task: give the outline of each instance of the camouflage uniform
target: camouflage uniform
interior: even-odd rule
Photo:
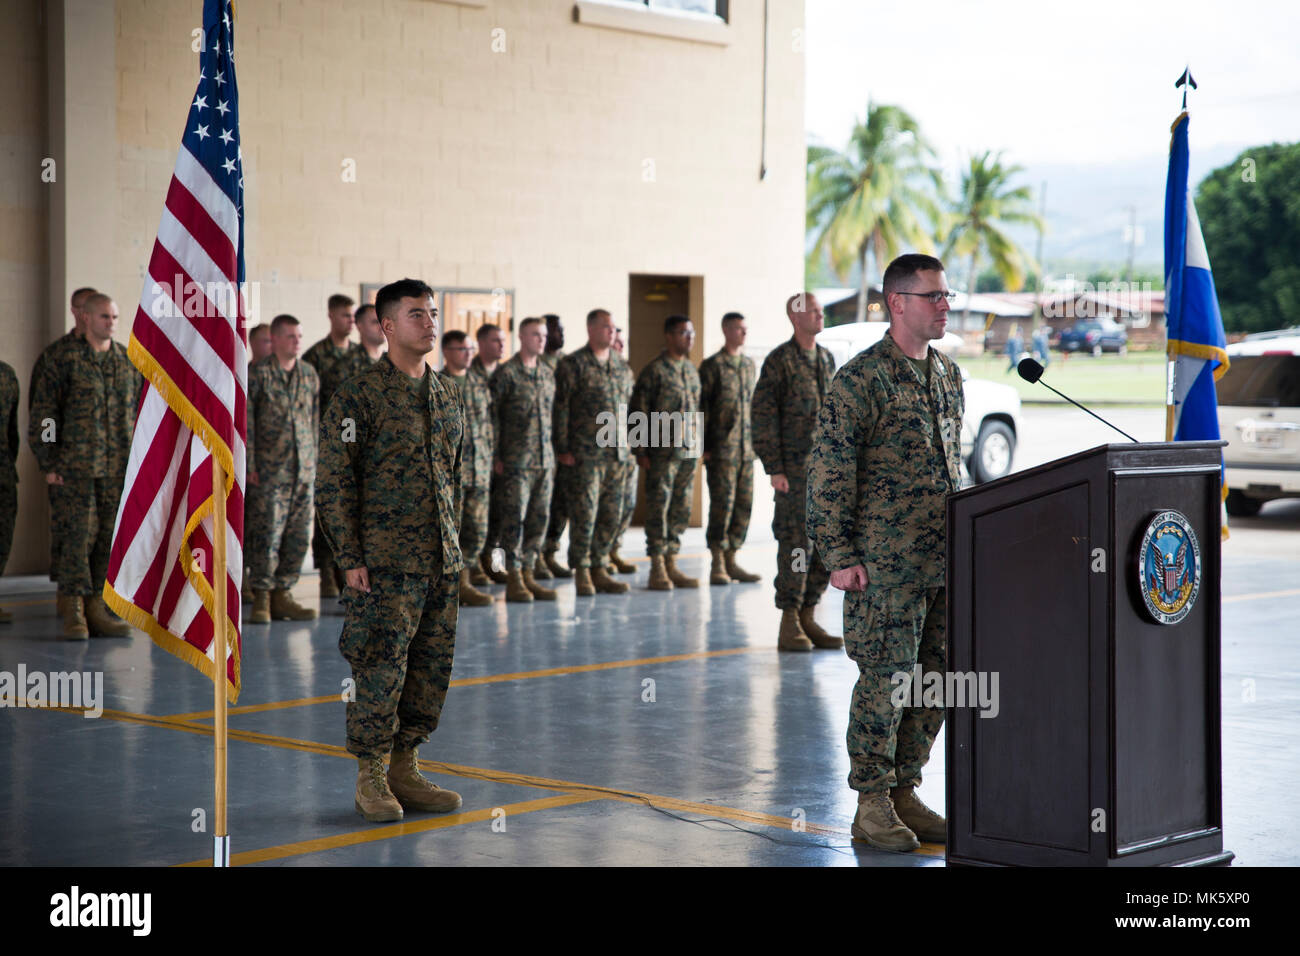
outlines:
[[[574,504],[572,500],[573,495],[579,491],[572,468],[556,461],[547,531],[542,549],[544,553],[558,550],[560,540],[571,517]],[[544,352],[538,359],[545,363],[557,380],[558,390],[558,366],[564,355],[558,352]],[[558,434],[557,423],[553,420],[552,436]],[[555,449],[557,456],[561,450],[557,445]]]
[[[463,423],[461,403],[456,391],[430,369],[416,380],[402,372],[385,356],[369,369],[343,382],[331,403],[331,418],[350,418],[356,427],[350,437],[334,426],[321,428],[321,459],[317,477],[322,525],[341,569],[367,568],[370,592],[345,589],[346,617],[338,647],[352,668],[356,698],[347,704],[347,750],[363,759],[419,747],[437,727],[450,680],[458,612],[458,582],[463,563],[457,539]]]
[[[42,379],[43,369],[51,363],[57,367],[61,360],[61,352],[70,345],[83,339],[74,327],[45,348],[38,357],[33,369],[29,385],[29,419],[36,383]],[[49,580],[57,582],[58,569],[60,565],[60,551],[62,538],[58,535],[50,534],[50,553]],[[47,486],[47,496],[49,501],[52,525],[54,521],[56,486]]]
[[[775,492],[773,531],[778,543],[775,605],[778,609],[798,611],[816,606],[826,589],[830,578],[820,555],[812,549],[805,527],[806,472],[818,411],[836,369],[830,352],[818,345],[814,356],[802,349],[794,338],[773,350],[764,361],[753,398],[754,448],[768,475],[785,474],[789,485],[788,493]]]
[[[341,417],[322,423],[318,415],[319,380],[313,367],[300,359],[291,372],[285,372],[273,354],[248,367],[247,459],[258,478],[258,485],[249,484],[246,508],[246,537],[252,589],[256,591],[287,590],[297,583],[311,534],[314,482],[317,469],[317,432],[341,432]]]
[[[17,421],[20,390],[15,371],[7,364],[0,360],[0,576],[4,572],[12,542],[17,506],[17,480],[16,460],[20,442]]]
[[[557,454],[573,453],[577,464],[566,470],[572,471],[569,561],[570,567],[605,567],[622,517],[626,468],[632,457],[618,433],[619,405],[627,406],[634,386],[630,367],[611,350],[605,362],[598,361],[589,345],[564,357],[558,365],[554,421],[555,427],[554,443]]]
[[[501,495],[502,477],[492,470],[489,489],[487,529],[486,539],[481,552],[481,557],[490,561],[492,551],[501,545]],[[488,372],[476,356],[471,362],[467,374],[478,376],[491,395],[490,382],[492,373]],[[471,560],[475,556],[467,555],[466,560]],[[496,433],[494,429],[494,452]]]
[[[32,383],[29,440],[42,474],[58,473],[64,484],[51,486],[51,534],[60,540],[55,578],[64,594],[83,597],[100,594],[106,577],[114,527],[128,460],[142,380],[122,345],[113,341],[108,352],[97,352],[82,337],[72,339],[46,363],[38,363],[40,378]]]
[[[455,389],[461,400],[465,426],[460,476],[463,501],[460,517],[459,545],[466,560],[472,560],[481,553],[487,540],[490,485],[495,444],[492,417],[492,399],[489,385],[482,377],[469,372],[457,377],[444,371],[438,374]]]
[[[700,379],[695,367],[685,358],[674,360],[664,351],[643,369],[637,378],[631,404],[631,411],[646,415],[646,446],[633,449],[634,453],[648,455],[646,528],[647,554],[652,557],[679,553],[680,538],[689,521],[691,503],[690,496],[699,450],[700,436],[694,431],[700,396]],[[656,413],[681,413],[683,426],[680,436],[683,440],[677,447],[650,447],[656,443],[663,444],[665,437],[662,428],[654,428],[650,415]],[[629,441],[634,438],[635,426],[629,426]],[[687,447],[685,442],[694,436],[694,447]],[[673,429],[673,441],[679,434]]]
[[[752,509],[753,485],[752,399],[757,371],[751,358],[743,355],[730,356],[724,349],[704,361],[700,367],[701,409],[704,415],[704,451],[710,456],[705,463],[710,499],[709,519],[706,534],[708,547],[732,551],[740,549],[746,538]]]
[[[639,469],[634,458],[623,466],[623,480],[622,513],[611,546],[616,551],[620,549],[623,536],[629,527],[635,511],[638,485]],[[629,450],[635,455],[637,450]]]
[[[328,335],[308,349],[301,358],[316,371],[320,385],[318,400],[319,420],[323,421],[325,412],[333,395],[341,383],[352,374],[362,368],[362,361],[369,363],[367,352],[361,345],[349,342],[342,348],[336,347]],[[334,561],[318,521],[314,523],[311,545],[314,566],[319,570],[325,571],[333,567]]]
[[[849,786],[863,792],[917,785],[944,716],[943,707],[893,707],[891,676],[920,664],[925,673],[946,671],[945,506],[947,495],[960,487],[960,432],[964,403],[960,370],[930,347],[928,387],[915,366],[888,335],[850,361],[836,377],[821,411],[809,468],[808,531],[830,568],[840,570],[861,564],[868,574],[866,591],[846,592],[844,610],[846,651],[860,669],[851,704],[847,741],[851,764]]]
[[[493,427],[498,440],[496,455],[504,464],[501,488],[501,540],[508,569],[533,569],[546,532],[555,464],[552,433],[555,380],[549,368],[540,360],[532,370],[523,366],[520,354],[498,365],[491,379]]]

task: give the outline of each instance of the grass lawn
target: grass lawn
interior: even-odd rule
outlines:
[[[1165,356],[1161,351],[1130,353],[1122,358],[1114,354],[1105,354],[1100,357],[1076,353],[1064,359],[1061,353],[1054,351],[1041,380],[1082,403],[1163,404],[1165,395]],[[976,358],[959,357],[958,362],[971,376],[1009,384],[1018,389],[1022,400],[1047,401],[1063,401],[1041,384],[1029,384],[1014,371],[1007,372],[1007,357],[987,354]]]

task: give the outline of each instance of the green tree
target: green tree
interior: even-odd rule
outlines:
[[[965,258],[968,263],[966,289],[972,293],[976,287],[976,266],[981,259],[985,259],[1001,279],[1005,290],[1018,291],[1023,286],[1027,271],[1035,266],[1031,257],[1004,232],[1002,227],[1009,224],[1026,224],[1042,228],[1041,218],[1033,209],[1031,189],[1026,185],[1012,186],[1010,180],[1024,169],[1020,165],[1002,165],[1001,154],[986,152],[971,157],[968,169],[963,172],[960,196],[952,207],[947,224],[948,236],[943,257],[955,256]],[[969,323],[969,302],[962,320],[963,329]]]
[[[807,228],[817,234],[811,257],[827,257],[841,282],[856,262],[861,272],[856,321],[865,321],[868,283],[867,258],[872,257],[879,273],[906,245],[922,252],[933,252],[931,229],[922,224],[922,216],[933,226],[941,216],[937,199],[942,182],[933,164],[935,151],[921,137],[917,123],[906,111],[894,106],[868,103],[865,121],[856,123],[844,152],[823,146],[809,146],[807,156]]]
[[[1248,149],[1232,162],[1211,172],[1197,188],[1195,203],[1212,269],[1226,331],[1233,332],[1265,331],[1295,324],[1300,313],[1300,197],[1300,144],[1274,144]]]

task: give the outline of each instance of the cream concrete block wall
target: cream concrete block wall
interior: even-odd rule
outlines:
[[[480,8],[433,0],[282,0],[238,5],[236,48],[247,194],[247,272],[258,282],[264,319],[284,310],[303,319],[308,343],[326,334],[324,299],[336,290],[356,295],[359,283],[416,274],[436,284],[515,288],[517,316],[555,311],[567,319],[572,343],[582,341],[581,317],[599,303],[626,319],[629,272],[705,276],[704,351],[719,348],[721,313],[736,308],[751,317],[751,341],[774,346],[789,335],[781,303],[801,283],[804,191],[802,2],[770,3],[768,54],[767,178],[759,182],[763,44],[762,0],[732,0],[727,46],[576,24],[573,0],[487,0]],[[196,72],[190,41],[199,6],[189,0],[117,0],[119,182],[123,193],[116,278],[125,299],[138,295],[140,268],[146,263]]]
[[[19,504],[13,545],[6,568],[9,574],[32,573],[48,564],[48,506],[43,478],[27,445],[27,398],[32,367],[48,340],[49,326],[46,313],[48,279],[46,254],[49,193],[57,184],[41,179],[49,154],[46,131],[45,35],[38,1],[7,3],[4,27],[0,32],[0,63],[4,64],[5,83],[0,83],[0,358],[14,368],[22,391],[18,417],[21,446],[18,458]],[[52,174],[62,173],[62,166],[55,164]],[[66,306],[62,316],[71,322]]]
[[[600,304],[625,323],[630,273],[704,276],[702,347],[709,354],[721,346],[720,316],[735,309],[750,317],[752,345],[772,347],[789,336],[781,304],[802,283],[804,222],[803,3],[793,0],[769,3],[766,179],[760,181],[764,36],[762,0],[731,0],[724,46],[577,23],[574,0],[484,0],[480,6],[433,0],[254,0],[237,6],[236,48],[247,194],[247,274],[256,283],[261,319],[288,311],[303,320],[308,343],[326,334],[325,299],[337,290],[356,295],[360,284],[417,275],[436,285],[514,289],[516,316],[556,311],[566,319],[571,347],[581,343],[584,313]],[[198,74],[192,32],[200,24],[197,0],[53,0],[68,22],[45,20],[42,0],[14,0],[0,43],[7,81],[0,85],[0,333],[24,391],[19,420],[25,436],[28,379],[37,354],[67,320],[66,293],[86,281],[115,296],[123,316],[120,337],[128,336]],[[33,458],[25,447],[20,457],[20,518],[9,573],[45,571],[47,505]],[[39,180],[40,161],[66,136],[70,141],[58,168],[81,172],[55,196]],[[94,218],[93,231],[64,236],[61,230],[78,216]],[[45,33],[58,22],[54,48],[65,63],[46,62]],[[116,28],[106,56],[102,19]]]

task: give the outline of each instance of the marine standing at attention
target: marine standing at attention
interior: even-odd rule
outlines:
[[[847,735],[850,764],[849,785],[858,792],[858,810],[852,825],[853,836],[885,850],[910,851],[922,840],[941,843],[946,839],[946,821],[917,798],[915,790],[945,715],[942,706],[895,706],[896,673],[943,673],[946,669],[946,499],[960,487],[960,438],[964,401],[961,370],[929,344],[944,336],[951,294],[939,259],[910,253],[893,260],[881,282],[891,322],[884,338],[849,361],[836,377],[821,410],[809,468],[808,532],[831,571],[830,583],[845,592],[844,617],[847,652],[860,669],[851,704]]]
[[[454,388],[434,373],[426,358],[436,343],[437,316],[430,287],[419,280],[404,279],[379,289],[375,303],[389,350],[376,364],[343,382],[327,409],[320,430],[321,461],[318,476],[321,524],[345,577],[346,618],[338,646],[352,670],[356,698],[347,704],[347,750],[359,759],[354,808],[370,822],[398,822],[407,811],[449,812],[462,806],[459,794],[440,788],[419,774],[417,749],[437,728],[450,681],[458,615],[457,592],[463,563],[457,537],[461,498],[459,479],[463,428],[461,401]]]

